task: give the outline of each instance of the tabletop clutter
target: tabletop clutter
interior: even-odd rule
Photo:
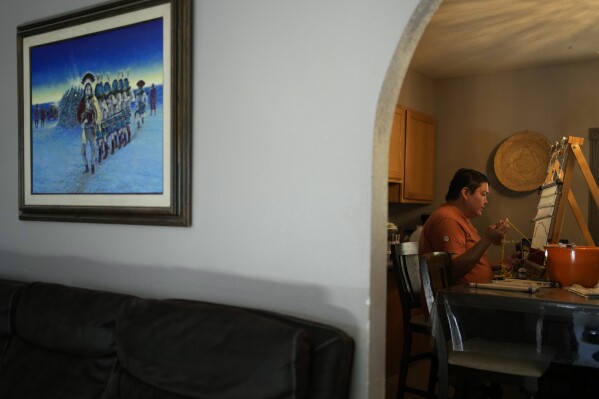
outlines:
[[[387,253],[390,254],[390,246],[393,244],[397,244],[403,242],[418,242],[421,234],[423,230],[424,224],[430,215],[428,214],[421,214],[419,224],[416,224],[413,228],[409,228],[401,231],[401,227],[390,221],[387,222]]]
[[[542,275],[532,275],[528,273],[518,273],[518,278],[496,278],[490,283],[470,283],[470,287],[534,293],[541,288],[549,288],[562,287],[573,293],[589,298],[599,298],[599,247],[587,246],[577,246],[573,244],[550,244],[545,247],[545,251],[536,250],[534,258],[530,257],[525,258],[528,270],[526,272],[530,271],[529,265],[534,265],[534,270],[543,270]]]
[[[391,245],[393,244],[397,244],[401,242],[401,235],[399,231],[399,228],[393,223],[388,221],[387,226],[387,253],[389,254],[391,249]]]

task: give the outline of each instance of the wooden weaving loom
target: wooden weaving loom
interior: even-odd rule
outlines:
[[[537,209],[537,214],[533,220],[534,226],[532,248],[544,248],[546,244],[558,244],[561,231],[563,225],[566,206],[566,202],[562,198],[567,198],[576,220],[589,246],[596,246],[590,233],[579,206],[571,190],[575,162],[578,163],[591,193],[597,206],[599,207],[599,189],[581,149],[584,138],[569,136],[551,146],[549,163],[546,178],[539,190],[540,197]]]

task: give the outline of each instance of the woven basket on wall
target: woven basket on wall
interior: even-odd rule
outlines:
[[[523,131],[512,135],[502,142],[497,151],[494,160],[494,167],[495,173],[498,179],[505,187],[514,191],[522,192],[535,190],[541,186],[546,176],[549,159],[551,144],[549,140],[542,134],[530,131]]]

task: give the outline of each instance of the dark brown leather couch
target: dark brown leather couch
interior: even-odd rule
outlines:
[[[158,300],[42,282],[28,283],[0,279],[0,398],[7,399],[268,399],[340,399],[348,397],[354,342],[345,332],[330,326],[271,312],[189,300]]]

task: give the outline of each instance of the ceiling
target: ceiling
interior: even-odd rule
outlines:
[[[432,79],[490,73],[509,70],[516,70],[599,59],[599,0],[444,0],[426,28],[409,66]]]

